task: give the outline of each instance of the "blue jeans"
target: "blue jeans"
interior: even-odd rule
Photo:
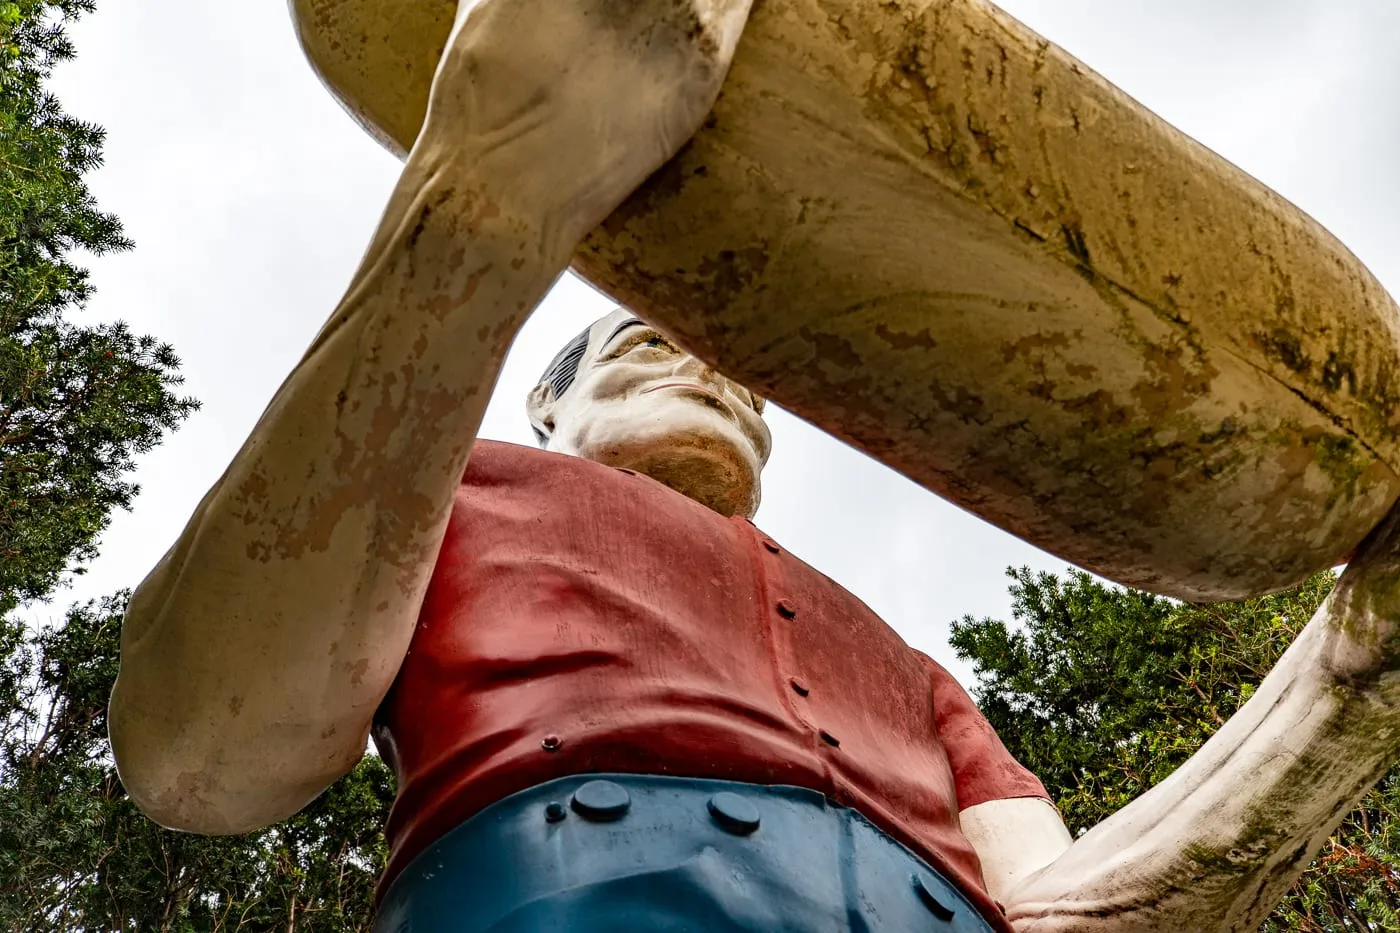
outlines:
[[[374,933],[852,933],[992,933],[992,929],[961,894],[937,872],[852,810],[833,805],[818,792],[791,787],[634,775],[579,775],[538,785],[497,802],[441,838],[411,862],[384,895]]]

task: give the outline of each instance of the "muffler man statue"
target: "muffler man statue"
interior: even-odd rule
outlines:
[[[210,834],[245,832],[291,816],[360,760],[370,733],[400,778],[377,929],[397,931],[871,931],[1222,931],[1255,928],[1353,804],[1394,761],[1399,744],[1400,557],[1392,518],[1362,546],[1328,602],[1239,715],[1172,778],[1081,838],[1072,839],[1038,780],[1015,762],[963,691],[939,665],[909,647],[867,607],[752,524],[770,444],[761,400],[625,309],[601,319],[565,347],[527,399],[540,450],[475,440],[484,410],[510,342],[589,233],[697,130],[716,99],[749,10],[747,0],[490,0],[463,4],[434,82],[427,120],[351,287],[179,539],[131,598],[109,722],[124,786],[163,825]]]

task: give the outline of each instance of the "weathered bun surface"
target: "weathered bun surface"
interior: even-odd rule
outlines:
[[[1066,54],[988,4],[972,0],[759,0],[712,120],[696,139],[590,237],[576,257],[575,269],[731,375],[965,508],[1043,548],[1114,580],[1192,600],[1235,598],[1280,589],[1345,558],[1399,497],[1400,313],[1358,259],[1299,209],[1169,126]],[[402,154],[418,132],[435,63],[456,9],[451,0],[291,0],[306,51],[327,84],[380,141]]]

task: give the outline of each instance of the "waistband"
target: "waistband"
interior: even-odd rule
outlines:
[[[622,929],[656,933],[897,933],[995,933],[995,929],[945,877],[857,813],[805,788],[658,776],[595,774],[561,778],[521,791],[491,805],[429,846],[394,879],[381,904],[374,933],[616,933]]]

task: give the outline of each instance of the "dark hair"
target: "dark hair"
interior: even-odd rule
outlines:
[[[560,350],[546,368],[539,381],[550,385],[556,398],[561,397],[569,388],[577,376],[578,370],[587,349],[592,328],[590,326],[574,338]],[[547,445],[548,437],[537,427],[532,426],[538,443],[542,447]]]

